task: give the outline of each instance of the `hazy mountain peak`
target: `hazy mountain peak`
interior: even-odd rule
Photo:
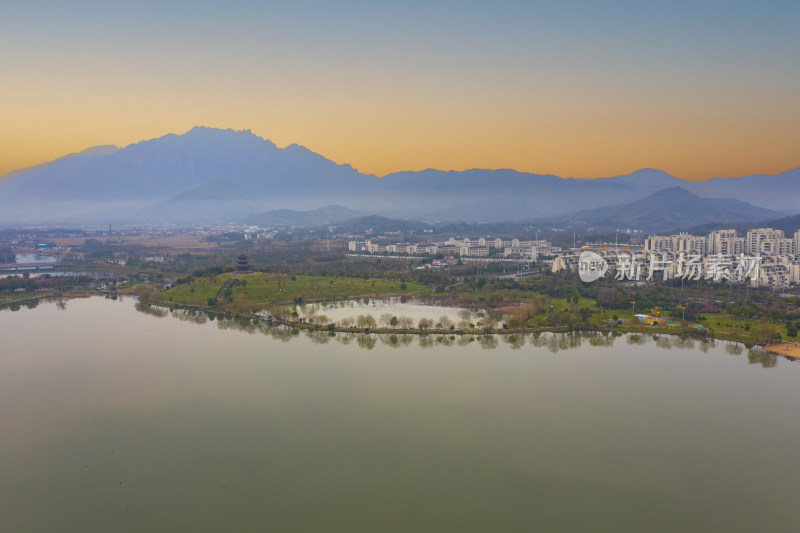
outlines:
[[[230,128],[218,128],[199,125],[193,127],[183,135],[190,136],[202,136],[219,137],[227,135],[247,135],[257,137],[250,129],[237,130]]]
[[[182,134],[170,134],[124,147],[100,146],[30,169],[13,173],[0,180],[0,213],[4,220],[44,221],[57,216],[64,221],[70,217],[106,216],[109,221],[122,217],[190,221],[205,220],[211,216],[240,219],[251,213],[263,213],[274,208],[308,210],[335,203],[401,218],[422,216],[438,220],[502,221],[525,220],[641,200],[649,194],[668,188],[651,202],[677,197],[689,203],[697,201],[685,189],[702,196],[744,199],[754,204],[773,209],[800,210],[800,197],[795,193],[800,177],[797,170],[775,176],[750,176],[734,180],[712,180],[706,183],[684,182],[659,169],[644,168],[627,175],[600,179],[564,179],[551,175],[520,172],[510,169],[429,170],[388,174],[381,179],[360,173],[348,164],[338,164],[296,143],[282,148],[250,131],[197,126]],[[335,218],[324,213],[324,220]]]
[[[114,145],[99,145],[97,146],[91,147],[76,153],[70,154],[65,157],[86,156],[105,156],[110,155],[121,149]]]
[[[636,228],[648,231],[669,231],[712,222],[740,222],[766,220],[775,217],[778,213],[772,210],[758,207],[736,199],[720,198],[706,198],[696,195],[682,187],[669,187],[632,202],[576,212],[566,215],[544,219],[549,223],[563,226],[600,228],[605,231],[613,231],[617,228]]]

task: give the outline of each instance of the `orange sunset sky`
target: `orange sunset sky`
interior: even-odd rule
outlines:
[[[170,133],[182,133],[197,125],[250,130],[282,146],[296,142],[333,160],[379,176],[399,170],[499,168],[586,178],[623,174],[650,166],[687,180],[781,172],[800,166],[800,9],[797,2],[604,2],[410,2],[406,4],[374,2],[228,2],[123,3],[83,1],[68,3],[33,1],[7,7],[0,21],[0,175],[101,144],[125,145]]]

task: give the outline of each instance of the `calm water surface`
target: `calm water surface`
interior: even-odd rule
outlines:
[[[338,322],[345,318],[355,319],[360,315],[371,315],[377,322],[380,327],[388,326],[380,320],[381,316],[386,314],[398,317],[409,317],[415,326],[421,318],[427,318],[436,321],[441,317],[447,317],[453,324],[457,324],[460,320],[475,321],[486,315],[485,311],[478,310],[471,310],[442,306],[425,305],[414,300],[403,301],[399,298],[375,299],[366,298],[358,300],[345,300],[334,302],[315,303],[292,306],[301,317],[317,316],[319,324],[319,317],[326,317],[325,321]]]
[[[797,531],[800,523],[800,364],[760,357],[735,344],[683,342],[676,338],[532,336],[492,338],[308,335],[181,314],[162,316],[137,312],[133,302],[94,298],[0,313],[0,532],[219,531]]]

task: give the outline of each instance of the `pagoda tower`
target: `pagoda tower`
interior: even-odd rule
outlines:
[[[237,273],[246,273],[250,271],[250,267],[248,257],[243,254],[237,258],[236,269]]]

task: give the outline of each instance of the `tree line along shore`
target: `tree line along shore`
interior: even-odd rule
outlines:
[[[444,288],[425,282],[384,278],[328,276],[267,272],[239,274],[232,272],[198,272],[164,288],[144,287],[138,293],[143,302],[169,307],[179,307],[233,316],[263,318],[297,328],[336,331],[439,333],[507,333],[541,331],[598,331],[653,332],[710,337],[761,345],[796,338],[800,319],[799,302],[790,299],[772,300],[757,294],[739,295],[727,290],[728,305],[720,305],[709,297],[708,287],[690,289],[656,285],[651,287],[595,286],[567,281],[560,276],[542,275],[530,280],[519,280],[479,276],[475,279],[463,279]],[[299,304],[396,297],[424,303],[486,311],[479,319],[455,321],[442,317],[409,322],[408,318],[385,313],[378,317],[365,313],[351,319],[332,320],[323,315],[302,316],[292,309]],[[647,326],[633,316],[641,312],[653,313],[655,323]],[[682,291],[685,304],[672,301],[681,297]]]

